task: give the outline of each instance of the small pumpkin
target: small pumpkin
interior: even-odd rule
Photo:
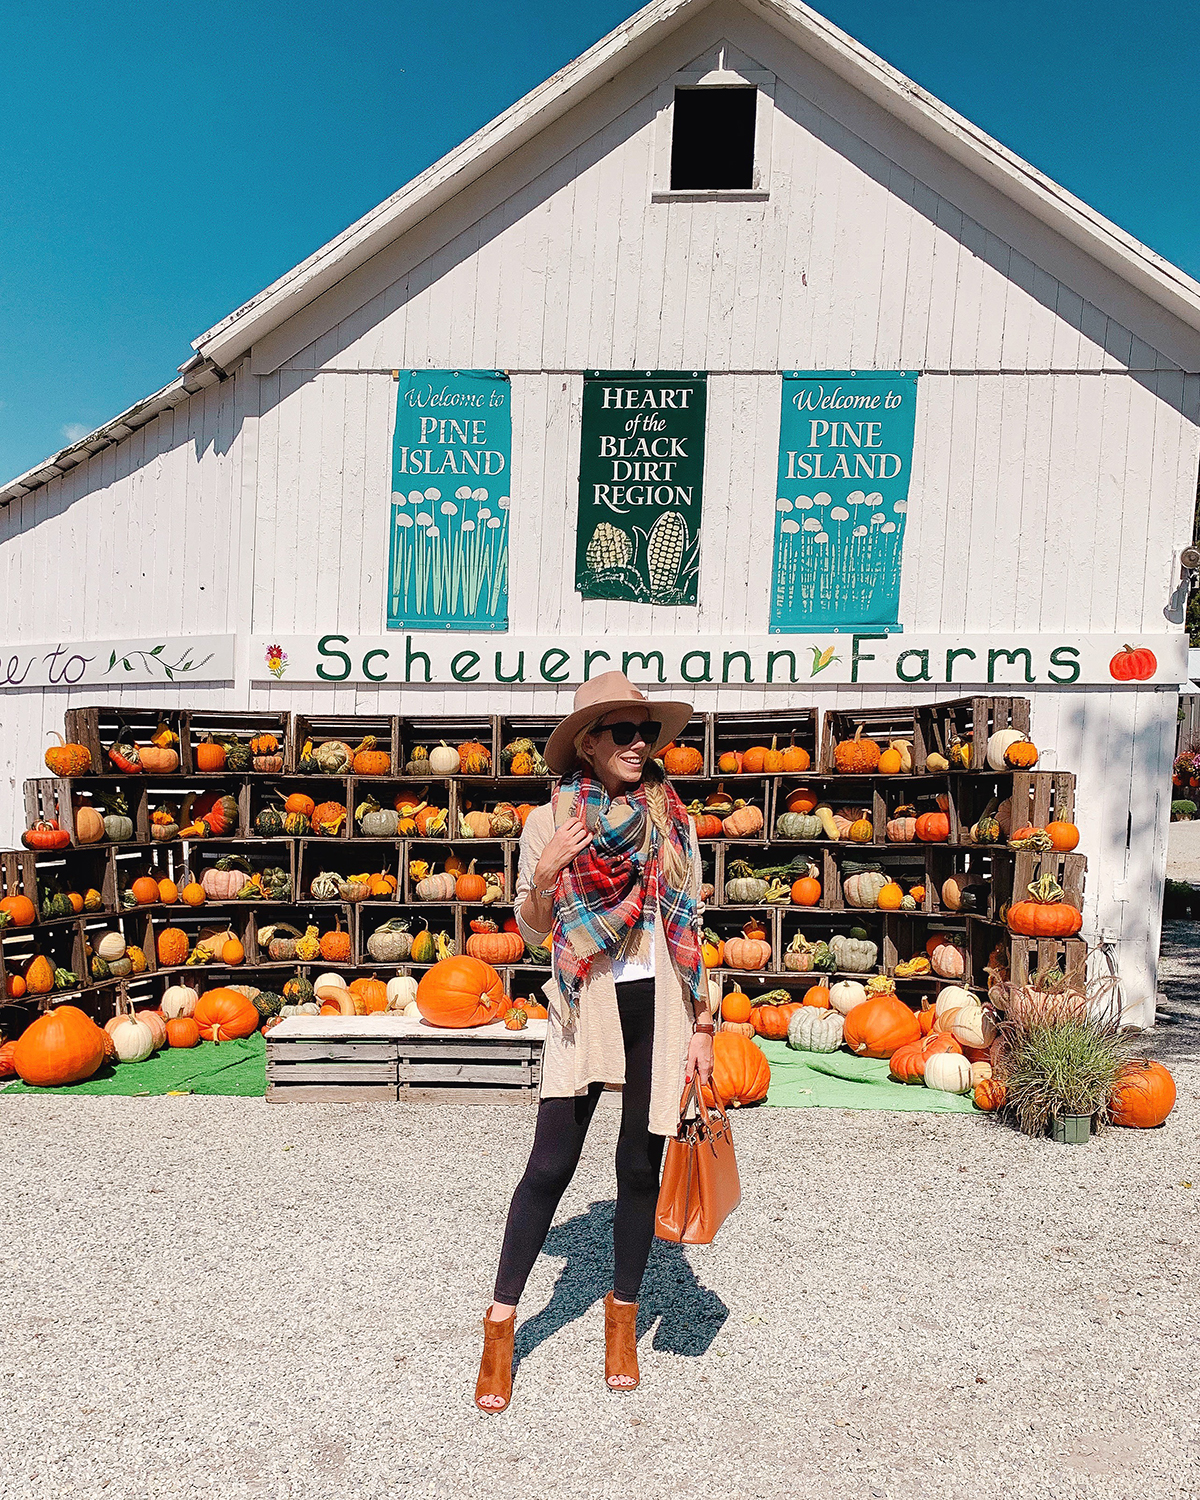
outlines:
[[[922,814],[915,819],[915,832],[917,840],[932,843],[948,841],[950,833],[950,822],[947,813],[939,810]]]
[[[201,1037],[200,1028],[193,1016],[176,1016],[166,1022],[167,1042],[171,1048],[190,1048],[199,1044]]]
[[[823,837],[824,831],[821,819],[809,812],[784,812],[777,817],[775,827],[775,836],[782,839],[813,840]]]
[[[971,1091],[971,1065],[967,1058],[960,1053],[950,1052],[938,1052],[927,1059],[924,1074],[924,1083],[929,1089],[955,1094],[963,1094]]]
[[[701,751],[691,746],[681,745],[671,745],[662,757],[666,771],[672,776],[693,776],[698,775],[703,771],[704,759]]]
[[[842,972],[857,973],[869,972],[878,960],[878,948],[876,943],[867,938],[844,934],[837,934],[830,938],[828,945],[837,969]]]
[[[993,1112],[1003,1108],[1006,1101],[1006,1088],[1003,1082],[994,1078],[986,1078],[976,1083],[973,1092],[973,1102],[980,1111]]]
[[[761,832],[764,827],[764,817],[761,810],[751,805],[746,805],[733,811],[722,820],[723,830],[729,838],[745,838]]]
[[[1009,768],[1006,758],[1009,748],[1026,741],[1027,737],[1022,731],[1010,728],[994,731],[989,737],[987,742],[985,756],[988,767],[995,772],[1001,772]]]
[[[90,752],[85,745],[65,742],[63,735],[51,732],[51,738],[58,741],[57,746],[51,745],[45,752],[44,758],[46,766],[54,776],[62,778],[78,777],[92,771],[92,760]]]
[[[1083,914],[1064,900],[1064,891],[1048,871],[1027,887],[1029,899],[1013,903],[1008,910],[1006,919],[1009,930],[1020,935],[1034,937],[1071,937],[1081,931]]]
[[[904,805],[897,808],[893,814],[886,822],[886,834],[889,842],[909,843],[915,841],[917,816],[915,807]]]
[[[334,929],[323,934],[320,939],[320,955],[325,961],[333,963],[345,963],[351,959],[352,945],[350,934],[342,929],[339,915]]]
[[[188,936],[182,929],[167,927],[158,934],[156,942],[156,952],[159,965],[166,968],[179,966],[185,963],[190,946]]]

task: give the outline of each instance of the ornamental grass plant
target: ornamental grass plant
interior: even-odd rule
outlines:
[[[1080,986],[1057,974],[1024,986],[1007,985],[994,1072],[1005,1088],[1005,1113],[1022,1132],[1033,1136],[1044,1134],[1057,1117],[1097,1115],[1102,1122],[1107,1115],[1112,1092],[1122,1069],[1136,1054],[1136,1032],[1122,1026],[1116,977],[1097,979]]]

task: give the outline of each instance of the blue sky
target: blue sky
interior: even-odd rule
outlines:
[[[429,4],[248,0],[147,6],[118,1],[33,6],[0,0],[4,124],[0,131],[0,478],[9,478],[172,379],[193,337],[278,276],[639,8],[628,0],[442,0]],[[1200,275],[1200,169],[1193,144],[1200,97],[1200,8],[1134,0],[1036,0],[824,0],[823,12],[896,66],[1193,275]]]

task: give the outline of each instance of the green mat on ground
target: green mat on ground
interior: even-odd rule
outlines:
[[[266,1091],[265,1038],[259,1032],[249,1038],[221,1043],[201,1042],[196,1048],[165,1048],[141,1063],[102,1067],[96,1075],[84,1082],[59,1088],[34,1088],[16,1079],[0,1090],[0,1095],[99,1095],[132,1097],[175,1092],[238,1097],[263,1097]]]
[[[758,1040],[772,1068],[766,1106],[813,1107],[930,1112],[976,1112],[970,1096],[957,1096],[915,1085],[905,1085],[890,1079],[888,1061],[857,1057],[845,1052],[825,1054],[793,1050],[784,1042]]]

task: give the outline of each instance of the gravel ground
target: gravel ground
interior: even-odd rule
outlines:
[[[471,1404],[485,1306],[509,1192],[522,1167],[534,1117],[516,1108],[276,1105],[226,1099],[24,1099],[0,1103],[0,1494],[6,1497],[238,1497],[527,1496],[914,1497],[1195,1497],[1200,1491],[1195,1369],[1200,1322],[1194,1291],[1200,1191],[1200,926],[1171,933],[1164,976],[1171,1007],[1155,1043],[1176,1071],[1181,1101],[1165,1130],[1109,1133],[1081,1149],[1028,1140],[981,1118],[803,1110],[747,1112],[736,1120],[744,1200],[714,1246],[682,1252],[656,1244],[642,1300],[641,1390],[618,1397],[602,1387],[602,1297],[608,1282],[615,1108],[600,1109],[582,1166],[523,1302],[514,1406],[500,1418],[483,1417]]]
[[[1169,879],[1200,884],[1200,821],[1170,823],[1169,830],[1167,864],[1167,875]]]

